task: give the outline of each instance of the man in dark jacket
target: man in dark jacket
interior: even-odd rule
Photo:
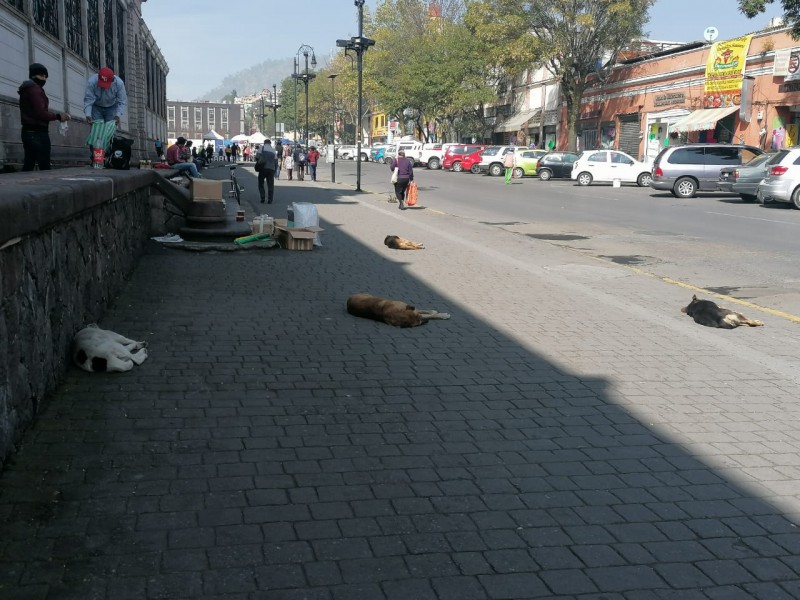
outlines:
[[[293,154],[294,166],[295,171],[297,175],[297,179],[301,181],[304,180],[304,171],[306,163],[307,157],[304,149],[302,145],[298,145],[295,149]]]
[[[271,145],[271,140],[265,140],[261,151],[256,162],[255,168],[258,174],[258,188],[261,199],[261,203],[264,203],[266,198],[267,203],[272,204],[274,197],[274,182],[278,159],[276,154]],[[264,183],[265,179],[267,183],[267,192],[265,195]]]
[[[22,83],[18,90],[21,121],[21,135],[24,153],[23,171],[33,171],[37,163],[40,170],[51,170],[51,143],[49,135],[49,122],[57,120],[64,122],[70,119],[68,113],[56,113],[49,111],[49,100],[43,89],[48,77],[48,70],[43,64],[34,63],[29,66],[29,79]]]

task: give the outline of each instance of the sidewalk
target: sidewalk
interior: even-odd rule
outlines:
[[[323,246],[307,253],[281,250],[199,253],[153,244],[100,326],[149,342],[149,360],[129,373],[107,375],[71,370],[0,479],[0,598],[426,600],[537,598],[672,599],[800,598],[800,510],[798,344],[795,326],[768,315],[744,313],[767,322],[764,328],[727,331],[702,328],[680,313],[693,292],[490,224],[464,221],[436,212],[434,196],[420,198],[431,209],[400,211],[380,196],[333,184],[278,180],[274,205],[259,205],[254,176],[243,180],[248,213],[282,216],[291,201],[314,202],[320,214]],[[451,313],[452,319],[400,330],[345,314],[345,299],[356,292],[368,292]],[[425,243],[424,251],[392,251],[382,244],[387,233]]]

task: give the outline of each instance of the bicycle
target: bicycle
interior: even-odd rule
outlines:
[[[230,171],[230,191],[228,192],[228,196],[233,195],[237,201],[238,204],[241,205],[241,193],[245,189],[239,185],[235,172],[237,165],[233,164],[229,165]]]

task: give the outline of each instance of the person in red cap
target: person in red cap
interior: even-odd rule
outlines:
[[[22,171],[32,171],[37,163],[40,170],[51,170],[51,141],[49,135],[49,122],[57,120],[64,122],[71,118],[67,113],[56,113],[49,110],[49,100],[43,89],[48,77],[48,69],[40,63],[32,63],[29,68],[29,79],[22,83],[18,91],[21,120],[21,135],[24,153]]]
[[[87,123],[91,125],[94,120],[110,121],[115,120],[118,128],[120,124],[120,118],[127,108],[127,95],[124,83],[120,78],[116,76],[110,67],[102,67],[97,74],[89,77],[86,87],[84,101],[84,112]]]

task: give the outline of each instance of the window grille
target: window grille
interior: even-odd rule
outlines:
[[[200,131],[203,129],[202,120],[202,108],[198,107],[195,107],[194,112],[194,127],[196,131]]]
[[[57,0],[34,0],[33,5],[33,18],[35,24],[51,35],[57,38],[59,37],[59,28]]]
[[[221,108],[221,128],[224,132],[228,130],[228,109],[223,108],[222,110]]]
[[[15,8],[16,8],[21,11],[23,10],[23,0],[7,0],[9,4]]]
[[[188,107],[181,107],[181,125],[180,129],[184,130],[188,130],[189,126],[189,112]]]
[[[168,115],[167,121],[168,123],[168,128],[173,129],[175,129],[175,108],[174,106],[170,106],[167,111]]]
[[[214,129],[215,125],[215,109],[213,108],[208,108],[207,111],[207,115],[209,127],[210,129]]]
[[[100,68],[100,43],[101,35],[99,23],[99,0],[88,0],[87,5],[88,39],[89,62],[96,68]]]
[[[104,18],[104,47],[105,51],[104,60],[104,66],[114,68],[114,31],[113,8],[113,0],[103,0]]]
[[[68,48],[77,54],[83,56],[84,42],[82,24],[82,2],[79,0],[65,0],[65,19],[67,44]]]
[[[125,60],[126,56],[125,29],[125,12],[121,4],[116,4],[116,13],[117,33],[116,37],[117,51],[117,74],[124,82],[126,78]]]

